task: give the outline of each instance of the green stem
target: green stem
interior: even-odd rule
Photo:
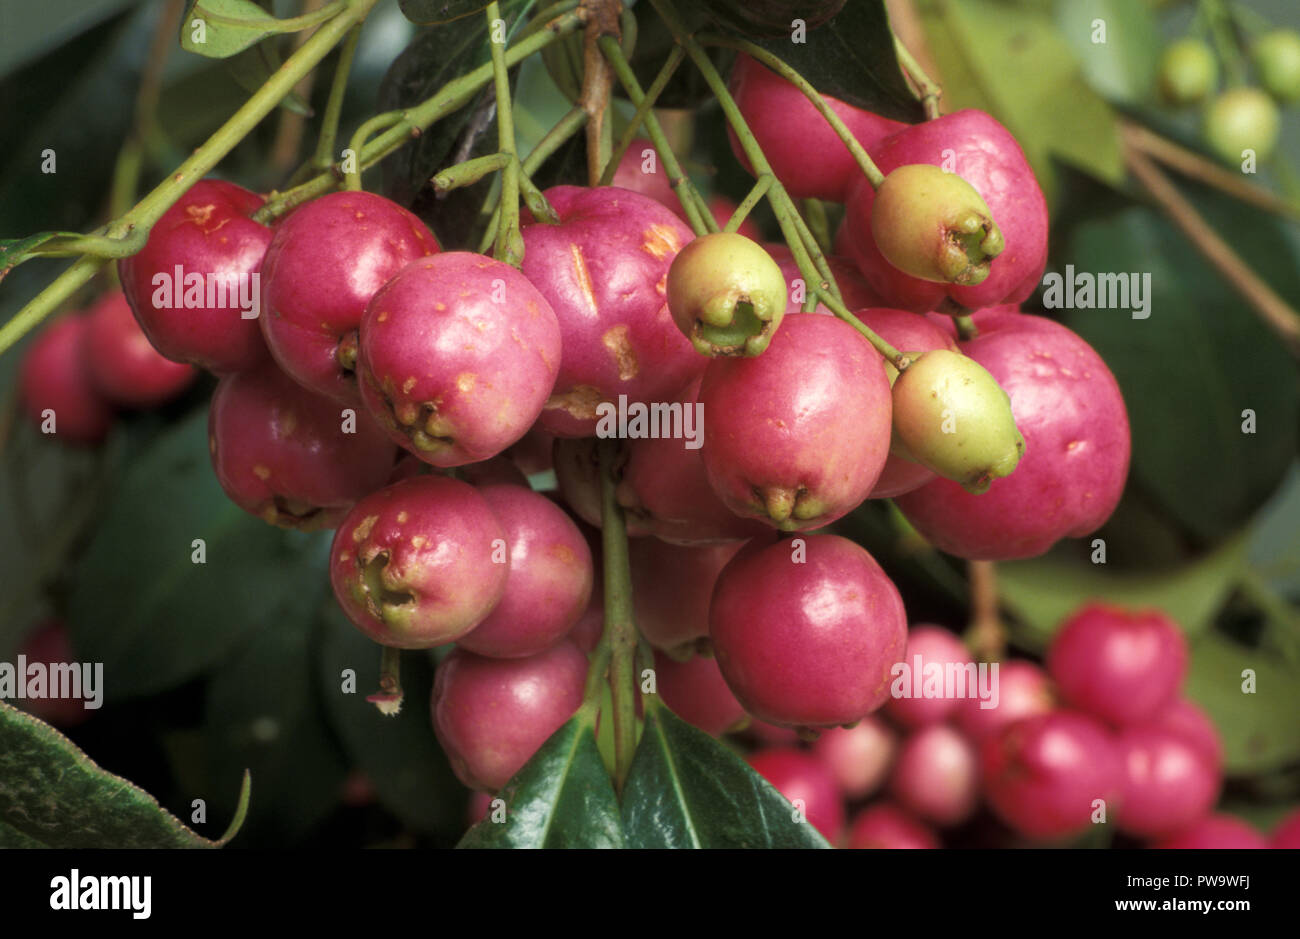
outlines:
[[[863,323],[847,309],[841,300],[825,289],[817,288],[818,298],[839,317],[857,330],[871,343],[874,348],[901,372],[909,366],[913,360],[895,348]]]
[[[745,198],[737,207],[722,230],[728,232],[736,232],[753,209],[768,191],[773,181],[773,177],[769,175],[762,175],[757,181]]]
[[[942,90],[940,86],[932,80],[898,37],[894,34],[893,43],[896,55],[905,73],[915,86],[915,90],[924,110],[927,120],[932,120],[940,116],[939,102]]]
[[[353,0],[346,10],[326,23],[299,47],[269,79],[237,110],[235,114],[186,160],[128,212],[107,227],[106,237],[120,240],[138,231],[146,234],[162,215],[197,181],[208,173],[274,109],[304,75],[317,65],[354,25],[364,19],[378,0]],[[4,352],[88,280],[104,262],[103,258],[83,256],[0,328],[0,353]]]
[[[374,704],[385,716],[396,716],[400,711],[404,696],[400,680],[400,665],[401,649],[382,645],[379,685],[380,691],[367,697],[367,701]]]
[[[686,55],[681,46],[673,46],[672,51],[668,53],[668,58],[641,100],[610,155],[609,164],[601,175],[599,184],[607,186],[614,182],[614,174],[620,162],[645,122],[645,117],[668,85],[677,69]]]
[[[347,85],[361,30],[361,23],[352,27],[342,45],[338,62],[333,75],[331,87],[322,119],[322,127],[311,165],[317,169],[327,168],[333,161],[339,123]]]
[[[1224,67],[1226,85],[1231,88],[1246,84],[1246,74],[1244,61],[1238,45],[1230,12],[1223,0],[1200,0],[1199,9],[1210,32],[1215,48]]]
[[[830,253],[832,249],[832,238],[830,228],[830,224],[824,204],[821,199],[809,198],[803,200],[803,206],[807,219],[807,225],[814,235],[816,246],[824,253]]]
[[[436,192],[441,194],[455,189],[474,184],[491,173],[503,170],[511,161],[512,155],[504,153],[493,153],[454,165],[440,172],[432,178],[432,184]]]
[[[366,166],[361,157],[367,143],[375,134],[401,124],[408,123],[405,112],[397,110],[377,114],[368,119],[359,126],[351,138],[347,150],[347,158],[344,163],[348,168],[343,170],[343,189],[351,191],[360,191],[362,187],[361,175]]]
[[[638,642],[632,606],[631,581],[627,536],[623,511],[616,498],[613,471],[616,442],[603,440],[598,443],[601,485],[605,631],[601,642],[609,647],[611,661],[616,779],[616,787],[621,791],[631,765],[636,745],[636,705],[635,658]]]
[[[501,42],[490,41],[497,110],[499,151],[509,157],[501,175],[500,218],[494,255],[497,259],[516,267],[520,266],[525,253],[519,224],[520,166],[516,150],[511,93],[508,70],[505,59],[503,38]],[[501,18],[498,0],[492,0],[485,12],[490,32]]]
[[[967,341],[973,339],[978,335],[978,330],[970,314],[963,314],[952,317],[954,321],[960,340]]]
[[[536,220],[548,224],[559,224],[560,218],[545,196],[528,175],[521,170],[519,174],[519,187],[525,203]]]
[[[644,125],[672,186],[687,216],[688,223],[697,236],[717,231],[717,225],[706,204],[682,169],[657,118],[647,106],[643,115]],[[614,38],[606,36],[599,40],[600,47],[632,102],[639,110],[646,97],[622,49]]]

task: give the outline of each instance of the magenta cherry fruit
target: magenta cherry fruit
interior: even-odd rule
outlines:
[[[365,192],[344,191],[328,194],[301,206],[280,223],[267,250],[263,270],[263,306],[262,327],[268,346],[282,368],[308,389],[346,403],[358,403],[355,373],[357,352],[355,335],[367,305],[376,292],[408,263],[440,251],[434,234],[412,213],[382,196]]]
[[[711,359],[698,395],[705,409],[704,460],[711,484],[731,511],[788,531],[821,527],[848,513],[867,497],[880,475],[888,453],[891,407],[884,360],[854,328],[835,318],[811,313],[788,316],[765,353],[754,358]]]
[[[167,359],[154,349],[136,321],[129,304],[121,291],[115,290],[105,295],[87,310],[82,343],[82,357],[93,384],[103,397],[121,406],[139,408],[156,407],[176,397],[192,383],[198,372],[192,366]]]
[[[39,430],[62,442],[83,446],[97,445],[106,437],[113,420],[113,411],[109,402],[98,392],[84,366],[82,351],[87,322],[83,315],[65,314],[48,323],[25,348],[18,379],[19,399],[24,412]]]
[[[1168,730],[1187,740],[1205,756],[1216,772],[1222,772],[1225,759],[1223,741],[1215,725],[1206,712],[1193,702],[1185,698],[1178,698],[1165,708],[1151,721],[1152,725]]]
[[[573,628],[586,609],[592,592],[593,570],[591,551],[581,532],[560,507],[546,497],[523,486],[510,484],[482,485],[479,490],[503,528],[509,552],[509,568],[504,593],[492,612],[477,626],[458,640],[460,647],[480,655],[498,658],[515,658],[535,654],[559,642]]]
[[[995,309],[973,316],[980,335],[961,344],[961,350],[985,368],[1010,397],[1012,414],[1026,446],[1013,474],[992,481],[989,490],[976,496],[954,481],[939,478],[898,498],[899,507],[920,533],[940,550],[968,559],[1003,560],[1033,557],[1046,552],[1058,539],[1088,535],[1107,521],[1119,501],[1127,475],[1131,447],[1127,413],[1119,387],[1105,363],[1089,345],[1067,328],[1044,318]]]
[[[872,794],[884,783],[898,748],[898,735],[886,722],[876,715],[869,715],[852,727],[827,729],[821,733],[812,745],[812,753],[825,764],[834,776],[845,799],[856,800]]]
[[[1047,713],[1055,707],[1049,678],[1044,670],[1034,663],[1022,660],[1010,660],[998,663],[995,682],[996,695],[986,700],[976,697],[961,700],[952,715],[960,729],[974,741],[979,742],[996,735],[1004,728],[1021,719]]]
[[[979,758],[975,746],[956,729],[946,724],[933,724],[911,733],[902,743],[890,779],[891,792],[900,804],[923,820],[940,827],[951,827],[967,820],[976,808],[979,791]]]
[[[832,844],[837,842],[844,825],[844,809],[836,784],[828,769],[814,757],[804,751],[792,748],[777,748],[756,752],[747,757],[750,766],[799,810],[804,820],[815,828]]]
[[[136,317],[153,347],[170,360],[191,363],[218,373],[246,370],[267,357],[258,320],[266,316],[260,296],[262,262],[273,231],[249,218],[264,202],[258,195],[231,183],[206,178],[195,183],[155,224],[142,251],[118,262],[122,287]]]
[[[846,847],[853,849],[937,849],[941,845],[933,831],[899,806],[889,802],[878,802],[862,810],[851,822],[846,840]]]
[[[493,792],[502,788],[581,705],[588,664],[586,656],[572,642],[563,641],[547,650],[527,658],[495,659],[481,657],[456,648],[437,668],[431,702],[434,730],[458,778],[469,788]]]
[[[303,389],[268,361],[254,370],[224,375],[213,394],[209,412],[209,450],[215,474],[227,496],[246,511],[278,526],[305,529],[331,528],[355,502],[384,484],[392,470],[396,452],[366,415]]]
[[[708,634],[710,602],[719,574],[744,544],[739,542],[691,547],[673,546],[653,537],[630,541],[629,552],[634,612],[639,631],[656,649],[671,650],[693,645]]]
[[[1164,728],[1147,725],[1128,727],[1120,734],[1119,741],[1123,763],[1123,793],[1117,819],[1120,830],[1142,838],[1155,839],[1171,836],[1191,828],[1212,809],[1219,795],[1221,776],[1206,754],[1184,736]]]
[[[430,464],[446,467],[482,461],[499,453],[525,436],[543,410],[560,364],[560,330],[547,300],[512,266],[468,252],[451,252],[420,259],[405,267],[374,295],[361,322],[357,373],[363,402],[394,441]]]
[[[330,579],[336,597],[346,615],[363,632],[382,645],[406,649],[429,648],[458,640],[489,616],[505,592],[510,564],[505,531],[485,497],[470,484],[440,476],[417,476],[381,489],[358,502],[338,526],[331,549]]]
[[[1133,611],[1101,603],[1092,603],[1077,611],[1062,624],[1047,651],[1047,668],[1065,702],[1119,727],[1151,720],[1175,700],[1189,667],[1186,639],[1177,625],[1160,610]]]
[[[726,684],[713,658],[698,655],[679,661],[656,649],[654,656],[657,693],[674,714],[714,737],[745,724],[748,716]]]
[[[881,706],[889,698],[891,666],[901,658],[907,642],[905,611],[897,589],[867,551],[852,541],[836,535],[811,535],[769,544],[755,543],[746,546],[719,574],[708,615],[713,649],[725,679],[745,709],[759,719],[780,725],[818,727],[853,724]]]
[[[978,690],[974,677],[976,673],[970,652],[958,637],[944,628],[929,624],[921,624],[912,628],[909,634],[905,654],[898,660],[899,670],[891,687],[891,697],[884,709],[890,717],[905,727],[917,728],[940,722],[954,712],[965,698],[976,694]]]

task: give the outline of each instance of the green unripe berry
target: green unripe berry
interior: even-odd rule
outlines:
[[[1206,111],[1204,129],[1206,141],[1215,154],[1227,163],[1239,163],[1244,150],[1253,150],[1258,160],[1266,160],[1273,153],[1279,136],[1280,116],[1277,106],[1270,97],[1258,88],[1238,87],[1224,92],[1212,101]]]
[[[786,281],[780,268],[764,247],[737,233],[721,232],[701,236],[680,249],[672,263],[667,276],[667,302],[674,321],[701,354],[708,356],[758,355],[765,350],[780,324],[787,306]]]
[[[1184,38],[1168,46],[1162,55],[1159,68],[1159,86],[1162,96],[1173,105],[1185,105],[1200,101],[1213,91],[1218,81],[1218,63],[1209,45],[1198,39]]]
[[[892,388],[893,418],[893,453],[919,463],[943,477],[956,481],[973,494],[987,491],[993,479],[1007,476],[1017,467],[1026,445],[1015,423],[1008,395],[987,370],[971,358],[952,350],[928,350],[902,372]]]
[[[1287,29],[1275,29],[1264,35],[1253,45],[1252,56],[1262,86],[1274,97],[1287,102],[1300,100],[1300,32]]]
[[[890,264],[909,275],[930,281],[975,286],[988,277],[991,260],[1003,251],[1004,239],[981,195],[964,179],[930,164],[908,164],[895,169],[887,175],[875,195],[871,216],[871,233],[881,253]]]

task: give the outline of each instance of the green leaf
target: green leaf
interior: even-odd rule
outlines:
[[[226,64],[233,79],[245,92],[254,93],[281,67],[283,60],[275,44],[267,43],[249,48],[229,58]],[[281,100],[279,106],[293,113],[309,117],[314,114],[310,106],[296,91],[292,91]]]
[[[1115,115],[1110,106],[1087,86],[1074,55],[1046,12],[990,0],[922,0],[918,6],[942,85],[945,111],[976,107],[990,112],[1016,136],[1050,202],[1054,201],[1057,184],[1052,158],[1060,159],[1114,185],[1125,177]]]
[[[635,754],[623,798],[623,817],[629,848],[823,848],[830,846],[809,822],[796,820],[790,802],[723,744],[672,714],[666,707],[648,702],[644,732]]]
[[[1083,604],[1093,599],[1133,608],[1156,607],[1165,610],[1189,635],[1206,631],[1227,598],[1244,564],[1247,540],[1242,534],[1201,559],[1170,571],[1151,573],[1115,572],[1105,564],[1071,563],[1051,554],[1030,560],[998,564],[999,596],[1028,630],[1016,636],[1018,643],[1036,651],[1045,648],[1061,622]]]
[[[489,6],[488,0],[399,0],[399,6],[404,16],[412,22],[421,25],[436,25],[480,13]]]
[[[207,848],[221,846],[193,832],[163,808],[150,795],[124,779],[104,771],[62,734],[35,718],[0,701],[0,848],[29,847],[66,848]]]
[[[211,58],[227,58],[240,52],[271,35],[298,31],[320,24],[340,12],[341,8],[331,9],[328,5],[315,12],[288,20],[281,20],[271,16],[253,0],[194,0],[182,22],[181,29],[181,47],[187,51]]]
[[[625,845],[617,798],[596,746],[590,717],[580,713],[564,724],[502,790],[498,797],[505,801],[505,821],[493,822],[491,815],[470,829],[457,847],[465,848],[619,848]]]
[[[47,231],[20,238],[0,239],[0,281],[13,268],[34,256],[35,249],[53,240],[60,238],[77,238],[81,235],[75,232],[55,231]]]
[[[1158,66],[1161,40],[1154,13],[1146,3],[1129,0],[1055,0],[1054,19],[1064,39],[1073,49],[1082,69],[1083,76],[1093,90],[1107,99],[1127,104],[1136,104],[1149,98]]]
[[[922,120],[923,110],[906,83],[897,61],[884,0],[852,0],[829,22],[807,32],[804,42],[792,43],[789,37],[756,40],[758,44],[780,57],[821,92],[893,119],[911,122]]]
[[[1241,646],[1214,634],[1207,634],[1191,645],[1191,666],[1185,694],[1204,707],[1218,728],[1225,747],[1225,771],[1232,776],[1252,776],[1278,769],[1300,758],[1300,669],[1269,657],[1265,651]],[[1255,693],[1243,692],[1245,670],[1254,671]]]
[[[319,688],[332,724],[352,764],[366,774],[380,802],[413,829],[446,838],[450,843],[465,830],[465,795],[434,735],[430,713],[433,666],[428,656],[411,651],[402,655],[401,678],[406,700],[399,715],[385,718],[365,697],[378,688],[380,647],[354,627],[331,601],[324,617],[323,634],[319,642]],[[343,670],[355,671],[355,693],[343,692]]]
[[[161,437],[140,456],[108,492],[105,511],[72,581],[67,617],[75,646],[84,660],[104,663],[106,700],[110,703],[171,688],[209,669],[259,630],[277,628],[287,619],[313,614],[314,608],[304,608],[304,598],[320,596],[326,585],[325,565],[329,533],[311,535],[277,530],[243,512],[225,497],[209,465],[206,415],[198,411]],[[206,563],[195,563],[196,540],[202,540]]]
[[[1133,449],[1130,485],[1138,485],[1204,545],[1231,534],[1274,493],[1297,453],[1300,399],[1294,364],[1277,338],[1172,225],[1147,208],[1132,208],[1109,218],[1079,225],[1062,256],[1080,273],[1133,272],[1149,277],[1149,317],[1137,320],[1123,310],[1062,310],[1063,321],[1096,348],[1118,379],[1129,412]],[[1190,190],[1189,194],[1214,229],[1231,233],[1235,248],[1284,297],[1300,301],[1300,268],[1275,219],[1221,196]],[[1255,433],[1242,432],[1246,410],[1254,413]]]

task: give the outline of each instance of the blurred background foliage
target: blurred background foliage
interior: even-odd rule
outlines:
[[[1120,381],[1133,423],[1134,459],[1124,501],[1104,530],[1108,563],[1092,565],[1088,541],[1064,543],[1044,558],[999,565],[1001,595],[1016,650],[1038,654],[1065,613],[1096,596],[1169,609],[1193,638],[1192,696],[1215,716],[1228,747],[1225,809],[1267,825],[1300,800],[1300,392],[1295,363],[1242,299],[1217,275],[1126,174],[1118,121],[1134,120],[1202,153],[1195,109],[1175,114],[1154,101],[1153,78],[1161,44],[1188,28],[1188,5],[1137,0],[914,0],[907,4],[945,86],[945,109],[985,107],[1017,133],[1052,203],[1051,269],[1151,273],[1151,318],[1133,321],[1125,311],[1068,311],[1062,319],[1097,347]],[[323,568],[329,537],[272,530],[228,503],[214,479],[203,443],[210,378],[162,411],[125,417],[99,453],[63,449],[14,418],[14,381],[22,345],[0,359],[0,661],[12,661],[24,633],[48,614],[69,622],[79,659],[105,662],[107,706],[69,734],[98,764],[139,784],[184,821],[194,797],[209,802],[204,836],[217,838],[233,810],[242,770],[252,768],[254,798],[239,846],[452,845],[465,829],[466,800],[429,728],[428,699],[434,656],[406,657],[407,709],[387,722],[360,699],[377,682],[377,651],[340,617]],[[0,0],[0,238],[49,229],[88,230],[108,219],[114,164],[127,134],[162,0]],[[438,86],[440,79],[487,57],[476,25],[413,27],[394,2],[381,2],[362,31],[341,124],[344,139],[366,116]],[[142,191],[157,181],[238,107],[264,63],[245,59],[236,66],[183,53],[170,45],[154,122],[143,140]],[[869,504],[839,526],[875,553],[903,591],[911,619],[963,627],[969,616],[964,567],[924,546],[888,504]],[[442,205],[418,182],[496,133],[478,100],[366,178],[419,210],[447,244],[469,243],[485,189],[473,186]],[[1284,300],[1300,307],[1300,226],[1179,176],[1179,188]],[[281,185],[313,144],[335,56],[328,57],[300,106],[283,106],[221,163],[219,174],[262,192]],[[718,107],[687,77],[673,83],[670,102],[696,108],[664,115],[702,188],[741,199],[751,183],[729,152]],[[525,151],[571,106],[539,57],[516,70],[517,128]],[[66,263],[38,259],[15,269],[0,285],[0,319],[9,317]],[[642,26],[636,65],[647,83],[667,47],[644,3],[636,5]],[[1294,0],[1253,0],[1245,5],[1276,24],[1300,25]],[[560,151],[543,181],[581,180],[581,145]],[[843,63],[838,73],[852,93],[885,107],[889,96]],[[1300,109],[1285,111],[1281,162],[1300,154]],[[1298,201],[1294,172],[1264,166],[1258,180]],[[357,670],[358,696],[337,693],[345,668]],[[207,565],[190,563],[192,538],[207,540]],[[1240,694],[1241,671],[1258,675],[1258,694]],[[1088,39],[1095,18],[1108,23],[1106,44]],[[45,149],[57,153],[57,174],[38,171]],[[1254,435],[1240,429],[1245,408],[1257,414]],[[79,299],[85,303],[108,283],[101,275]],[[288,2],[271,5],[278,16],[297,12]]]

